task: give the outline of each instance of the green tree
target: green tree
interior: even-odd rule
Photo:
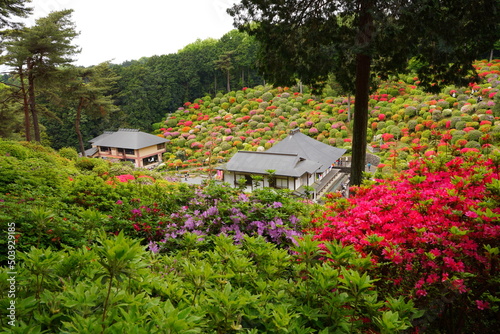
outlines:
[[[120,77],[114,97],[116,104],[123,111],[125,118],[123,125],[142,129],[146,131],[151,131],[153,124],[160,121],[167,113],[178,108],[183,102],[184,96],[178,80],[179,57],[175,54],[156,56],[145,58],[120,65],[112,67]]]
[[[240,88],[247,86],[252,87],[263,83],[263,79],[256,75],[258,73],[255,71],[257,59],[258,44],[254,37],[249,35],[245,33],[242,38],[236,50],[236,55],[235,60],[239,70],[240,76]]]
[[[60,72],[58,69],[62,66],[67,66],[73,61],[72,56],[79,52],[76,46],[72,45],[72,41],[78,34],[75,29],[75,24],[69,19],[73,10],[65,10],[50,13],[47,17],[39,18],[33,27],[24,27],[20,29],[10,31],[6,36],[6,47],[7,53],[1,61],[12,68],[12,74],[17,75],[23,88],[26,77],[27,85],[23,90],[23,102],[30,112],[33,126],[35,141],[41,141],[37,102],[37,92],[42,85],[46,87],[52,83],[58,81]]]
[[[191,100],[193,96],[198,97],[202,96],[207,92],[215,94],[217,91],[217,73],[213,65],[218,56],[218,41],[210,38],[203,40],[199,39],[195,42],[188,45],[178,52],[178,55],[181,59],[182,66],[178,67],[181,73],[189,69],[189,74],[185,79],[190,79],[190,89],[185,91],[189,97],[187,100]]]
[[[22,117],[19,111],[21,108],[21,106],[17,100],[19,93],[17,89],[13,87],[10,87],[4,84],[0,83],[0,118],[3,122],[0,122],[0,137],[5,138],[14,138],[17,133],[21,132],[22,126]]]
[[[112,98],[109,94],[112,87],[117,82],[118,78],[111,68],[108,62],[107,62],[88,68],[78,68],[70,69],[69,75],[74,79],[65,87],[64,87],[66,98],[62,103],[67,103],[76,110],[76,113],[74,125],[78,140],[80,152],[85,156],[85,150],[81,126],[82,114],[86,113],[101,117],[101,118],[117,109],[113,102]]]
[[[235,51],[233,49],[232,51],[228,51],[220,55],[219,55],[218,59],[214,61],[215,67],[220,70],[224,73],[225,73],[226,79],[226,85],[227,93],[231,91],[230,79],[231,81],[231,71],[234,67],[233,64],[233,60]]]
[[[253,37],[233,29],[219,40],[213,39],[198,40],[186,46],[175,54],[147,57],[113,66],[114,70],[121,78],[118,82],[116,91],[113,97],[125,116],[125,126],[140,128],[147,131],[153,130],[152,124],[157,123],[168,113],[175,111],[187,101],[192,101],[208,95],[215,95],[219,90],[218,83],[225,81],[229,89],[238,85],[250,87],[262,83],[262,78],[258,76],[255,66],[257,43]],[[224,64],[230,67],[229,72],[216,66],[215,62],[227,56],[232,53],[231,61]],[[227,79],[229,74],[229,83]]]
[[[254,37],[247,34],[247,33],[236,30],[232,30],[222,36],[217,43],[216,50],[218,58],[215,59],[215,68],[221,71],[226,79],[226,89],[227,85],[228,73],[229,75],[229,87],[233,87],[255,86],[262,83],[262,78],[259,77],[256,68],[256,63],[258,47],[258,43]]]
[[[438,91],[445,84],[462,84],[470,79],[473,73],[472,62],[478,55],[488,51],[499,38],[500,4],[499,0],[480,0],[466,3],[448,0],[390,1],[362,0],[311,1],[295,0],[288,1],[270,0],[244,0],[227,10],[235,19],[235,26],[255,36],[261,44],[261,71],[275,84],[292,84],[298,79],[317,88],[321,88],[321,82],[325,82],[329,73],[336,73],[345,66],[344,60],[353,57],[355,68],[348,69],[355,72],[355,112],[354,116],[353,161],[351,173],[351,184],[361,184],[365,160],[370,78],[377,76],[385,78],[392,74],[405,71],[410,58],[415,58],[414,68],[421,82],[420,86],[430,91]],[[342,80],[343,76],[336,78]]]
[[[1,57],[0,58],[0,64],[7,64],[12,67],[11,74],[11,80],[4,82],[9,86],[17,88],[18,91],[10,90],[10,95],[6,100],[15,99],[19,99],[23,102],[24,122],[25,137],[27,141],[31,141],[31,128],[30,113],[27,89],[27,83],[25,79],[24,60],[29,56],[25,49],[18,49],[13,52],[9,52]],[[22,38],[22,33],[17,29],[2,31],[3,39],[9,41],[9,43],[20,43]],[[8,46],[6,51],[9,51]]]
[[[0,28],[7,26],[17,25],[11,21],[13,16],[21,17],[25,17],[32,13],[32,8],[26,7],[26,3],[31,2],[31,0],[4,0],[0,2]]]

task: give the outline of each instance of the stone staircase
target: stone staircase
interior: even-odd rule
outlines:
[[[342,172],[338,171],[334,176],[334,177],[329,180],[321,187],[319,192],[317,192],[315,201],[316,200],[317,201],[323,197],[326,193],[336,191],[340,189],[341,189],[341,185],[349,178],[349,174],[344,173],[346,172]]]

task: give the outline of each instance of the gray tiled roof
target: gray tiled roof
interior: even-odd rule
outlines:
[[[101,135],[90,140],[93,145],[100,146],[120,148],[139,149],[157,144],[166,143],[170,140],[149,134],[133,129],[120,129],[115,132],[106,132]]]
[[[245,173],[262,174],[268,174],[267,170],[275,170],[275,175],[282,176],[288,176],[299,177],[306,173],[306,172],[312,174],[321,167],[320,163],[305,159],[297,154],[283,153],[257,152],[249,151],[238,151],[225,166],[226,171],[232,171]]]
[[[320,163],[322,166],[319,172],[322,172],[338,160],[347,150],[342,149],[325,144],[303,134],[297,129],[291,131],[287,137],[270,148],[265,152],[276,153],[295,153],[309,160]]]
[[[94,155],[96,152],[97,154],[98,148],[96,147],[92,147],[92,148],[85,150],[85,156],[90,157]]]
[[[113,131],[103,131],[105,132],[100,135],[88,141],[91,143],[93,143],[102,139],[114,133]]]

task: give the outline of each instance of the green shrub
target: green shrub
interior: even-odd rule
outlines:
[[[59,155],[69,160],[76,161],[78,158],[78,152],[72,147],[64,147],[66,148],[61,148],[59,151]]]
[[[319,243],[308,238],[299,242],[293,250],[293,255],[259,238],[245,238],[241,244],[235,245],[229,237],[223,236],[200,239],[196,234],[186,234],[179,238],[178,247],[168,255],[150,254],[135,240],[120,235],[113,237],[102,234],[89,251],[84,247],[72,250],[57,251],[33,248],[20,256],[22,265],[17,276],[19,282],[30,282],[17,292],[17,313],[25,315],[17,328],[26,334],[36,328],[38,332],[67,333],[133,332],[140,333],[231,333],[235,328],[250,333],[280,333],[333,332],[340,328],[345,328],[352,332],[372,331],[397,333],[410,327],[412,320],[420,316],[413,302],[379,294],[374,281],[365,271],[370,265],[369,259],[360,258],[352,247],[343,247],[338,243],[327,243],[325,252],[320,250]],[[7,283],[6,269],[0,276]],[[58,316],[42,317],[55,311]],[[324,258],[331,260],[329,265],[322,263]],[[7,323],[2,323],[2,330],[8,330]],[[5,307],[0,314],[6,318]]]
[[[390,133],[393,134],[396,139],[400,139],[399,138],[401,135],[401,129],[399,127],[395,126],[394,126],[390,129]]]
[[[443,117],[443,115],[441,111],[436,109],[437,110],[433,110],[432,115],[432,120],[436,122],[442,119]]]
[[[466,126],[466,122],[464,121],[458,121],[457,123],[456,121],[455,128],[459,130],[463,130]]]
[[[5,141],[0,138],[0,156],[10,156],[14,157],[18,159],[25,159],[32,155],[31,150],[26,147],[23,146],[16,142],[9,141]]]
[[[177,125],[178,121],[177,119],[169,119],[165,121],[165,125],[168,127],[175,127]]]
[[[416,115],[417,111],[416,107],[412,106],[409,106],[405,108],[405,115],[411,117],[417,116]]]
[[[448,100],[444,100],[446,101],[438,101],[436,105],[437,106],[442,108],[443,109],[451,107],[450,106],[450,102],[449,104]]]
[[[473,141],[468,141],[466,145],[464,146],[467,148],[473,148],[480,149],[481,147],[480,143],[476,141],[471,140]]]
[[[480,137],[484,134],[481,131],[477,130],[472,130],[468,132],[466,136],[466,139],[470,141],[474,141],[478,142]]]
[[[266,101],[270,101],[273,97],[273,94],[271,92],[267,92],[262,95],[262,100],[268,102]]]
[[[461,117],[459,116],[453,116],[450,121],[451,121],[450,125],[452,128],[456,128],[456,124],[461,121]]]
[[[408,123],[408,129],[414,131],[416,126],[419,123],[415,120],[409,120]]]
[[[121,199],[117,192],[117,189],[112,185],[107,183],[101,178],[95,175],[82,175],[75,178],[69,191],[67,197],[63,200],[68,203],[77,204],[85,208],[95,208],[101,210],[112,210],[116,201]]]
[[[339,115],[338,114],[337,119],[339,121],[346,122],[348,118],[348,115],[345,113],[343,113]]]

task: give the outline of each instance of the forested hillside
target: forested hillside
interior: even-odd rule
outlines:
[[[254,39],[243,33],[233,30],[218,40],[210,39],[197,41],[188,45],[177,53],[140,59],[112,67],[120,77],[116,89],[116,105],[120,107],[126,117],[126,121],[130,126],[140,128],[147,131],[151,131],[151,125],[164,118],[166,114],[174,111],[188,101],[207,95],[215,96],[219,92],[228,92],[232,90],[238,90],[246,86],[251,87],[264,83],[263,79],[257,75],[254,64],[256,60],[257,44]]]

